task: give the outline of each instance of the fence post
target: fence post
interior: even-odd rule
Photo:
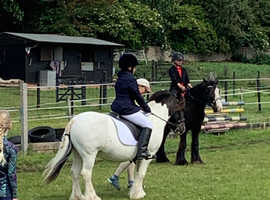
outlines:
[[[27,84],[22,81],[20,81],[20,93],[21,99],[20,106],[20,110],[21,128],[22,133],[21,138],[21,149],[23,152],[23,154],[27,154],[28,144],[28,118],[27,101]]]
[[[158,61],[156,61],[155,64],[155,82],[157,79],[157,75],[158,71],[157,73],[158,69]]]
[[[235,80],[236,76],[234,71],[233,74],[233,86],[232,84],[233,90],[233,98],[235,95]]]
[[[81,89],[82,94],[81,97],[82,95],[82,100],[81,105],[86,105],[86,86],[82,86]]]
[[[40,85],[38,82],[37,87],[37,108],[40,108]]]
[[[151,73],[152,71],[151,76],[151,80],[154,81],[155,81],[155,76],[154,78],[155,74],[155,71],[154,73],[155,69],[155,62],[156,61],[152,60],[152,69]]]
[[[103,86],[104,85],[100,84],[100,88],[99,101],[99,110],[103,109],[102,108],[102,105],[101,107],[103,100]]]
[[[71,113],[72,117],[74,113],[74,103],[75,97],[74,99],[75,93],[75,89],[73,85],[71,87],[71,100],[70,98],[71,102]]]
[[[258,105],[258,110],[261,111],[261,100],[260,85],[260,71],[257,71],[257,78],[256,85],[257,91]]]
[[[106,85],[107,81],[107,71],[104,71],[103,74],[104,74],[103,77],[103,85],[104,83],[103,87],[102,96],[103,100],[102,103],[105,104],[107,103],[107,83]]]
[[[228,85],[227,78],[228,70],[226,66],[224,68],[224,74],[225,80],[224,84],[225,96],[225,100],[227,103],[228,99]]]

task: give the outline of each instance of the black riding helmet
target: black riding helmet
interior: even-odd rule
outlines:
[[[182,53],[178,52],[173,52],[172,57],[172,62],[177,61],[175,60],[181,61],[179,60],[184,60],[184,55]]]
[[[129,53],[126,53],[122,55],[119,60],[119,68],[120,68],[125,71],[129,71],[128,68],[130,67],[134,68],[135,66],[139,64],[137,59],[134,55]]]

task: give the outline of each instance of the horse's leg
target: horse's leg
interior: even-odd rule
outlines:
[[[134,183],[131,188],[129,193],[130,199],[138,199],[143,198],[146,194],[143,189],[143,180],[147,171],[147,169],[151,161],[152,160],[144,160],[137,161],[136,166],[136,170]]]
[[[156,154],[156,162],[169,162],[169,160],[166,155],[165,150],[165,145],[166,139],[170,131],[170,129],[166,126],[165,126],[163,138],[161,145],[157,153]]]
[[[92,172],[94,165],[97,153],[97,151],[96,151],[89,154],[85,153],[84,155],[83,153],[82,159],[83,161],[81,175],[82,175],[85,182],[85,200],[102,200],[97,196],[92,183]]]
[[[178,165],[187,165],[188,163],[185,157],[186,144],[186,140],[187,132],[186,132],[180,136],[180,138],[178,150],[176,157],[176,159],[175,164]]]
[[[80,187],[80,182],[79,180],[82,167],[82,161],[80,156],[76,150],[74,148],[73,150],[73,159],[71,171],[72,173],[72,194],[71,192],[70,200],[80,200],[82,197],[82,195]]]
[[[200,156],[199,151],[199,137],[200,129],[193,129],[192,131],[192,135],[191,152],[191,163],[195,163],[202,164],[203,162]]]

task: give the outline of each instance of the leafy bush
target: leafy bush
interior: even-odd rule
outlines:
[[[168,13],[167,20],[167,29],[168,39],[170,44],[173,49],[186,53],[187,52],[202,54],[207,54],[213,52],[217,50],[217,45],[218,41],[216,33],[213,28],[211,24],[205,21],[204,12],[202,8],[198,6],[194,6],[184,5],[183,6],[175,5],[173,12]]]
[[[263,65],[261,64],[266,64],[270,65],[270,55],[262,53],[260,53],[253,59],[248,60],[249,63],[258,64]]]

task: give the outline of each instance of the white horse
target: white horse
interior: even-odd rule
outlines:
[[[72,192],[69,200],[100,200],[94,189],[92,182],[92,172],[97,154],[105,159],[119,161],[133,160],[136,155],[137,149],[137,145],[124,145],[120,142],[115,124],[111,116],[95,112],[85,112],[73,117],[67,125],[58,151],[56,155],[48,164],[44,172],[45,177],[45,181],[49,183],[57,177],[63,165],[72,151],[73,152],[72,175]],[[159,148],[163,137],[163,130],[169,117],[177,111],[182,110],[184,105],[179,103],[179,101],[167,91],[159,91],[152,95],[148,104],[150,106],[152,113],[149,117],[153,123],[153,128],[152,133],[148,147],[150,153],[154,155]],[[142,160],[138,163],[134,182],[129,194],[130,199],[137,199],[142,198],[146,195],[143,189],[143,180],[151,160]],[[80,188],[79,177],[81,174],[85,182],[85,194],[83,195]]]

